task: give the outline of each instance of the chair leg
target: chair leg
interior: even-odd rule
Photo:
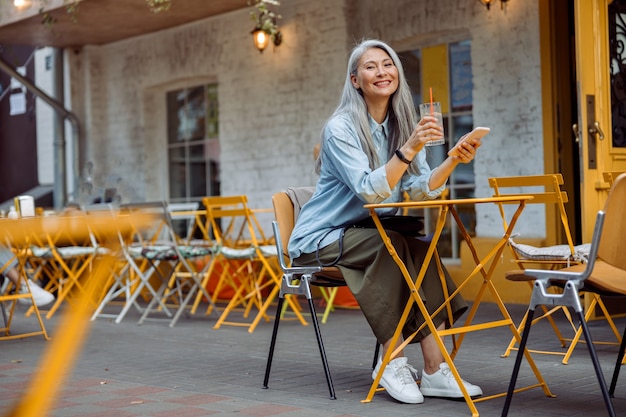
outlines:
[[[278,301],[276,313],[270,345],[263,384],[263,388],[267,389],[271,367],[277,335],[279,325],[281,316],[282,307],[284,300],[284,295],[280,295]]]
[[[378,362],[378,359],[381,345],[377,342],[376,343],[373,360],[372,365],[372,369],[376,369],[375,368]]]
[[[609,391],[609,395],[613,398],[616,386],[616,385],[621,367],[622,362],[626,348],[626,327],[622,336],[622,340],[620,346],[619,351],[616,362]]]
[[[607,409],[610,417],[614,417],[616,416],[614,408],[607,389],[606,382],[602,373],[599,360],[597,356],[585,318],[582,311],[578,311],[577,313],[583,332],[594,367]]]
[[[318,320],[316,314],[314,303],[312,297],[307,297],[308,302],[311,314],[313,324],[315,331],[319,349],[329,390],[330,395],[330,399],[336,399],[335,393],[333,385],[329,367],[323,343],[320,329]]]
[[[5,307],[3,302],[0,302],[0,309],[2,313],[4,325],[5,328],[7,325],[7,317]]]
[[[2,315],[3,319],[4,327],[7,327],[7,318],[6,311],[4,305],[4,303],[0,301],[0,308]],[[4,293],[5,285],[5,281],[9,281],[4,277],[5,276],[0,274],[0,294]]]
[[[530,331],[532,325],[526,325],[523,330],[523,334],[519,345],[513,370],[501,416],[507,417],[510,406],[520,368]],[[531,323],[535,310],[529,308],[527,311],[527,323]]]

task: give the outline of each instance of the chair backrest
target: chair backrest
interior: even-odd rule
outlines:
[[[626,259],[623,255],[622,242],[626,232],[626,217],[623,213],[626,202],[626,174],[620,174],[615,180],[611,188],[603,209],[598,212],[592,238],[589,260],[585,268],[580,274],[576,274],[575,280],[580,281],[589,279],[594,287],[603,291],[626,295],[626,285],[623,280],[626,270]],[[599,268],[597,272],[593,270],[598,259],[621,270],[621,274],[613,269]],[[572,273],[557,271],[551,272],[553,279],[572,279]]]
[[[605,217],[604,226],[598,250],[598,258],[609,264],[626,271],[626,257],[623,249],[626,236],[626,216],[624,212],[626,205],[626,173],[618,176],[615,180],[611,188],[604,207]]]
[[[193,239],[193,235],[196,228],[197,215],[196,213],[199,208],[199,202],[191,202],[187,203],[168,203],[167,208],[172,226],[177,237],[182,241],[188,243]]]
[[[154,224],[147,228],[134,228],[128,235],[120,236],[120,240],[123,244],[138,243],[144,246],[156,244],[160,242],[176,242],[176,237],[173,231],[167,208],[167,203],[163,201],[154,201],[152,202],[145,202],[129,203],[120,205],[120,213],[126,213],[130,215],[132,220],[133,214],[140,214],[149,215],[154,218]]]
[[[279,239],[281,243],[281,252],[284,256],[288,256],[288,242],[292,231],[295,225],[294,211],[294,207],[292,202],[288,195],[283,191],[273,194],[272,201],[276,220],[279,234],[279,237],[277,234],[277,243]]]
[[[575,252],[574,243],[571,234],[567,215],[564,204],[568,202],[567,193],[560,188],[564,183],[562,175],[558,174],[550,174],[523,176],[497,177],[489,178],[489,183],[494,192],[493,196],[512,196],[529,195],[534,198],[527,201],[527,204],[542,204],[546,205],[553,204],[557,207],[562,228],[565,235],[566,243],[569,247],[572,256]],[[507,227],[507,222],[503,203],[499,207],[505,230]]]
[[[278,254],[283,254],[283,256],[278,256],[279,265],[283,271],[288,270],[289,266],[286,260],[287,258],[286,252],[287,248],[286,243],[283,242],[278,220],[272,221],[272,226],[275,238],[275,242]]]
[[[315,187],[294,187],[275,193],[272,198],[274,212],[280,234],[280,239],[282,243],[282,251],[283,256],[288,257],[288,243],[301,207],[309,200],[313,193]],[[294,200],[297,202],[295,205]]]
[[[248,247],[252,245],[256,246],[268,244],[268,240],[253,212],[247,205],[247,198],[244,194],[235,196],[218,196],[204,197],[202,201],[206,211],[207,225],[206,229],[218,245],[234,248]]]

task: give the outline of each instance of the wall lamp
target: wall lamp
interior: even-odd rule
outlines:
[[[495,0],[479,0],[481,4],[483,4],[487,9],[488,10],[491,8],[489,7],[497,1]],[[504,9],[505,5],[508,1],[509,0],[500,0],[501,4],[501,9]]]
[[[253,42],[255,47],[261,52],[266,48],[270,41],[276,46],[280,45],[282,41],[282,34],[278,28],[277,21],[281,16],[268,8],[268,5],[276,6],[280,6],[280,0],[248,0],[252,2],[254,7],[250,13],[251,19],[255,22],[255,26],[251,33],[253,36]]]
[[[15,7],[19,10],[21,10],[29,8],[32,6],[32,0],[13,0],[14,7]]]
[[[255,28],[252,32],[254,45],[261,53],[269,45],[270,41],[276,46],[280,45],[282,41],[282,35],[279,31],[273,34],[273,35],[260,28]]]

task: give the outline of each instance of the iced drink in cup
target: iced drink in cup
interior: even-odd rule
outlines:
[[[423,103],[419,105],[420,118],[430,115],[434,116],[437,120],[438,125],[440,126],[443,133],[443,120],[441,110],[441,102],[433,102],[431,103]],[[439,140],[435,140],[426,142],[425,146],[430,146],[441,145],[445,143],[445,137]]]

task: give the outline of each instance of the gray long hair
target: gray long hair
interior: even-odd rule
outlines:
[[[394,50],[383,41],[373,40],[364,40],[354,47],[349,59],[345,83],[339,105],[334,112],[331,118],[339,114],[347,114],[353,122],[358,134],[362,146],[369,159],[370,168],[374,169],[381,164],[387,161],[379,161],[375,149],[369,126],[367,106],[361,90],[354,88],[351,79],[351,75],[357,75],[359,61],[364,53],[371,48],[379,48],[386,52],[392,60],[398,71],[398,88],[391,98],[391,104],[388,114],[389,119],[388,124],[389,128],[387,144],[389,155],[393,155],[394,151],[400,147],[407,141],[418,121],[410,89],[408,85],[400,59]],[[316,161],[315,171],[319,174],[321,166],[322,151]],[[414,164],[410,164],[409,169],[413,173],[417,173]]]

